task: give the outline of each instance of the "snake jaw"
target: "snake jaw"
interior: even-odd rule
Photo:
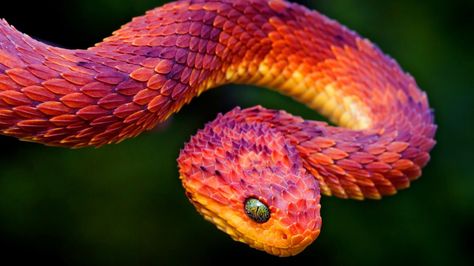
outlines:
[[[240,216],[227,212],[211,211],[214,210],[224,210],[225,206],[221,205],[213,200],[209,200],[199,195],[187,193],[188,198],[202,216],[208,221],[216,225],[218,229],[228,234],[233,240],[247,244],[251,247],[256,249],[261,250],[273,255],[282,257],[293,256],[299,254],[319,236],[320,229],[314,230],[305,230],[302,234],[298,234],[288,237],[288,228],[278,221],[274,222],[268,230],[263,230],[253,235],[245,231],[235,230],[238,226],[242,227],[243,223],[252,228],[255,224],[248,222]],[[271,244],[261,242],[261,238],[271,239]],[[280,209],[273,213],[279,214]],[[181,181],[186,177],[180,176]],[[321,207],[318,203],[318,209]],[[188,190],[186,186],[184,187]]]
[[[277,256],[288,256],[298,254],[319,235],[321,222],[319,201],[320,197],[318,183],[304,168],[295,148],[287,143],[282,134],[264,124],[259,124],[234,121],[231,115],[219,117],[194,136],[181,152],[179,159],[180,177],[189,199],[202,215],[235,240],[245,243],[255,248]],[[250,197],[254,197],[267,205],[271,213],[270,219],[263,223],[256,222],[247,216],[244,210],[244,201]]]
[[[287,219],[272,219],[268,224],[264,225],[257,224],[240,214],[233,211],[228,210],[231,206],[221,204],[215,200],[207,198],[203,195],[197,193],[193,193],[194,188],[188,185],[184,176],[180,176],[189,199],[199,213],[208,221],[216,225],[218,229],[228,234],[232,239],[246,244],[253,248],[264,251],[273,255],[283,257],[296,255],[300,253],[318,237],[320,232],[321,219],[319,216],[311,222],[307,229],[300,231],[296,228],[295,222],[288,226]],[[271,208],[274,216],[280,216],[284,215],[279,209]],[[316,208],[319,215],[320,204],[317,204]],[[233,209],[237,211],[239,207],[234,204]],[[317,200],[319,203],[319,195]]]

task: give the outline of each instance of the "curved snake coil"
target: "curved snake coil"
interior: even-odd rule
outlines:
[[[165,120],[195,96],[211,88],[230,83],[254,84],[275,89],[317,110],[342,127],[334,127],[322,122],[309,121],[285,112],[256,107],[242,110],[237,108],[208,124],[186,144],[178,159],[180,176],[188,197],[201,214],[235,239],[275,255],[287,256],[299,253],[317,237],[321,228],[320,194],[353,199],[378,199],[408,187],[410,183],[421,175],[421,170],[429,160],[436,129],[426,94],[418,89],[414,79],[370,42],[323,15],[299,5],[279,0],[185,0],[167,4],[134,19],[102,42],[86,50],[70,50],[49,46],[20,33],[4,21],[0,21],[0,134],[49,145],[78,148],[113,143],[135,136]]]

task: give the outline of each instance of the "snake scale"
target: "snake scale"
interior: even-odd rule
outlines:
[[[305,120],[282,111],[265,109],[259,106],[247,109],[237,108],[211,121],[184,146],[178,159],[179,173],[187,196],[201,214],[234,239],[274,255],[287,256],[298,254],[318,236],[321,228],[320,194],[353,199],[379,199],[405,188],[421,175],[421,170],[430,159],[429,153],[435,144],[436,124],[425,93],[419,89],[414,79],[368,40],[321,14],[299,5],[281,0],[184,0],[169,3],[132,20],[103,41],[86,50],[68,50],[41,43],[9,26],[5,20],[0,21],[0,133],[23,140],[58,146],[77,148],[115,143],[137,135],[165,120],[196,96],[209,89],[228,83],[253,84],[274,89],[318,111],[340,127],[321,122]]]

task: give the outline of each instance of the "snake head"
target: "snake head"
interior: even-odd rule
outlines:
[[[220,229],[230,235],[234,240],[243,242],[255,248],[277,256],[290,256],[299,253],[319,235],[321,225],[320,208],[320,196],[318,183],[305,169],[294,147],[290,145],[283,135],[265,123],[259,123],[244,121],[236,121],[235,117],[242,111],[238,108],[224,115],[219,115],[215,121],[209,123],[186,144],[178,159],[180,177],[189,199],[201,214]]]

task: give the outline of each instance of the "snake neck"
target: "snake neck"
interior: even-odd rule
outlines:
[[[180,1],[152,10],[128,23],[110,37],[88,50],[68,50],[48,46],[18,32],[4,21],[0,22],[0,132],[4,134],[50,145],[74,147],[98,146],[132,137],[166,119],[197,95],[208,89],[230,82],[261,85],[275,89],[300,101],[328,116],[331,121],[353,130],[370,129],[384,135],[395,134],[404,140],[420,131],[426,139],[432,139],[435,130],[425,94],[420,91],[412,78],[400,70],[399,66],[367,41],[335,22],[318,13],[284,1],[223,1],[214,2],[198,1]],[[334,129],[334,134],[350,138],[350,130]]]

